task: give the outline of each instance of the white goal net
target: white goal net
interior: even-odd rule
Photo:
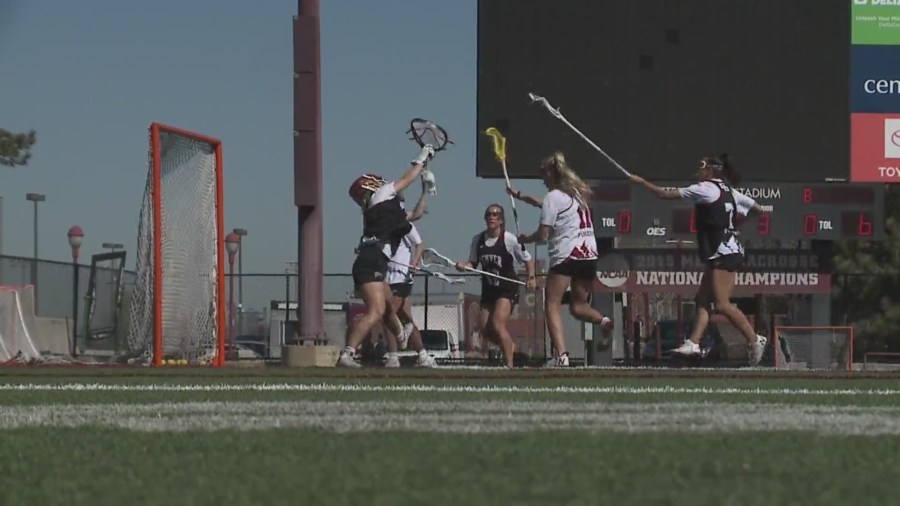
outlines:
[[[41,359],[43,345],[39,338],[34,309],[34,294],[32,285],[24,286],[0,286],[0,364],[9,363],[26,363]]]
[[[770,340],[771,346],[780,346],[779,354],[774,355],[776,368],[847,370],[852,370],[853,342],[853,328],[836,326],[802,327],[775,326],[775,334],[779,339]]]
[[[137,253],[137,277],[131,301],[128,341],[131,356],[158,365],[172,361],[221,365],[224,349],[224,320],[222,256],[223,248],[221,209],[221,146],[219,140],[154,123],[150,129],[149,171],[140,214]]]

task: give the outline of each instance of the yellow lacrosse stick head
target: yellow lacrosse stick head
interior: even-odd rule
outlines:
[[[505,142],[504,136],[494,127],[489,127],[483,132],[492,139],[495,158],[499,161],[505,161],[506,157]]]

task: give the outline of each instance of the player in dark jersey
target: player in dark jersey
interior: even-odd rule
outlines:
[[[358,177],[351,186],[349,191],[350,197],[363,209],[363,234],[357,249],[358,253],[352,267],[354,287],[366,306],[367,312],[361,317],[347,334],[346,344],[338,360],[338,366],[359,367],[355,359],[356,349],[375,324],[381,319],[395,336],[400,334],[402,329],[386,301],[390,299],[391,293],[386,276],[390,259],[395,253],[402,239],[411,229],[406,212],[401,205],[398,194],[420,175],[425,165],[434,155],[434,149],[427,144],[403,176],[395,181],[389,182],[379,176],[368,174]]]
[[[678,189],[663,189],[637,176],[631,176],[632,181],[643,186],[662,199],[683,199],[694,203],[697,234],[698,252],[706,267],[696,298],[697,308],[693,329],[690,338],[671,352],[686,355],[698,355],[702,353],[699,343],[709,321],[709,311],[713,309],[726,316],[748,341],[750,365],[757,365],[761,359],[767,340],[764,336],[757,335],[743,312],[729,301],[736,280],[736,272],[742,268],[744,253],[736,226],[737,215],[746,216],[750,211],[763,212],[762,208],[752,199],[732,188],[740,182],[740,175],[733,166],[727,154],[718,157],[705,157],[700,161],[697,173],[698,183]]]
[[[460,272],[468,268],[475,268],[510,279],[518,279],[515,266],[516,262],[524,262],[526,267],[526,288],[530,290],[535,288],[534,262],[527,250],[517,241],[515,235],[505,230],[505,217],[504,208],[498,204],[490,204],[484,214],[487,229],[476,234],[471,243],[469,260],[463,263],[457,262],[456,267]],[[507,367],[513,367],[513,358],[515,346],[506,327],[514,306],[518,303],[520,285],[490,276],[481,275],[480,326],[483,335],[501,347]]]

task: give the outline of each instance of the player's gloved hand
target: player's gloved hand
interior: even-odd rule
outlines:
[[[422,165],[426,164],[430,159],[434,157],[435,153],[434,149],[430,144],[426,144],[422,149],[418,157],[412,161],[413,164]]]
[[[429,169],[424,169],[421,173],[422,183],[423,181],[423,187],[429,195],[436,195],[437,191],[436,186],[436,180],[434,175]]]

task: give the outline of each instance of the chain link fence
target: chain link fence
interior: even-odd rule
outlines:
[[[297,274],[292,272],[278,273],[252,273],[225,277],[227,321],[235,341],[244,343],[262,357],[277,357],[282,342],[291,342],[297,330]],[[854,359],[859,362],[866,353],[900,352],[900,272],[838,274],[832,275],[831,325],[855,327]],[[496,346],[482,338],[479,322],[480,276],[453,272],[449,276],[460,279],[460,283],[450,284],[432,277],[416,274],[410,299],[414,321],[421,330],[449,332],[465,356],[487,357],[497,353]],[[35,311],[37,316],[71,319],[73,315],[73,296],[78,300],[79,337],[83,325],[84,299],[90,276],[90,265],[70,263],[0,255],[0,284],[9,285],[35,284]],[[517,353],[534,358],[551,354],[545,328],[541,290],[530,292],[522,290],[508,327],[516,344]],[[323,286],[325,307],[325,338],[329,344],[343,345],[346,332],[363,306],[354,293],[350,274],[324,274]],[[632,294],[626,312],[625,337],[629,355],[643,353],[633,348],[636,336],[649,334],[655,321],[677,319],[678,301],[690,304],[691,297],[679,298],[666,294]],[[803,295],[758,296],[760,326],[790,325],[809,318],[796,313]],[[576,355],[583,344],[584,326],[564,311],[563,316],[568,349]],[[116,282],[112,270],[104,267],[98,274],[98,305],[102,305],[102,285]],[[135,273],[127,270],[122,273],[123,303],[127,301],[133,289]],[[74,271],[78,269],[78,293],[73,295]],[[372,338],[376,341],[383,338],[384,329],[375,329]],[[692,311],[685,310],[683,318],[690,319]],[[34,265],[37,280],[31,280]],[[98,315],[103,315],[104,308],[97,307]],[[285,315],[285,306],[292,309]]]

